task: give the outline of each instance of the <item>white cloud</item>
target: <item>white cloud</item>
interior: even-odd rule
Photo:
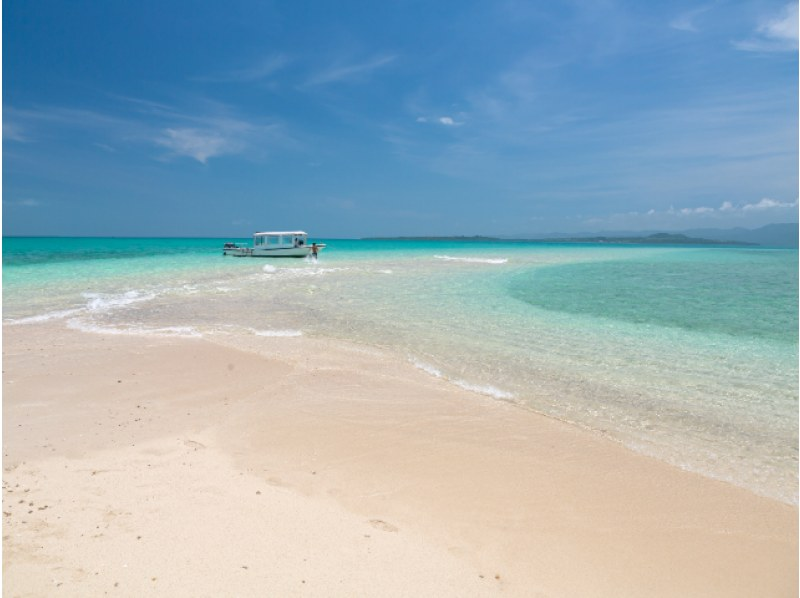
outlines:
[[[738,49],[746,51],[763,52],[790,51],[798,50],[798,4],[794,2],[785,5],[780,14],[764,18],[756,30],[755,34],[748,39],[734,42],[734,46]]]
[[[156,143],[170,149],[174,154],[189,156],[202,163],[207,163],[208,158],[227,153],[232,153],[236,148],[236,143],[212,131],[205,131],[189,128],[174,129],[170,128],[163,130],[163,135],[155,139]]]
[[[666,214],[684,216],[703,215],[743,213],[755,211],[780,210],[784,210],[792,208],[797,208],[798,204],[797,200],[793,202],[783,202],[768,198],[763,198],[755,203],[738,205],[738,207],[729,201],[725,201],[717,208],[707,207],[703,206],[699,207],[688,207],[677,209],[671,207],[665,212],[659,212],[651,209],[647,214],[652,215]]]
[[[797,207],[798,205],[798,201],[790,202],[783,202],[768,198],[762,198],[760,201],[754,204],[747,204],[742,206],[741,210],[746,212],[755,210],[757,211],[777,209],[783,209]]]
[[[666,209],[650,209],[644,212],[632,211],[584,220],[583,225],[613,229],[654,229],[677,230],[703,226],[716,227],[747,226],[754,227],[781,221],[791,222],[797,220],[798,201],[785,202],[768,198],[764,198],[757,202],[748,204],[735,204],[730,201],[724,201],[717,208],[705,206],[676,208],[672,206]]]
[[[679,213],[683,215],[704,214],[709,214],[715,212],[714,208],[708,207],[697,207],[693,208],[685,208],[681,209]]]
[[[257,124],[229,117],[187,117],[182,120],[191,124],[165,127],[153,135],[148,141],[169,149],[174,155],[190,157],[204,164],[211,158],[226,155],[244,154],[261,155],[271,147],[280,146],[285,148],[296,146],[296,142],[283,134],[281,126],[276,124]]]
[[[449,127],[457,127],[462,125],[465,123],[462,121],[456,121],[453,117],[449,116],[443,116],[434,118],[430,118],[423,116],[419,116],[421,117],[417,117],[416,122],[421,123],[434,123]]]

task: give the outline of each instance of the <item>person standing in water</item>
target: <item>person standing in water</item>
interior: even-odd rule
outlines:
[[[317,261],[318,257],[318,248],[316,243],[314,242],[311,247],[311,256],[313,261]]]

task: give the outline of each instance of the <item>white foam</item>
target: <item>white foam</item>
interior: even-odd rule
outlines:
[[[297,337],[302,336],[302,332],[297,330],[258,330],[252,329],[254,334],[257,336],[274,337]]]
[[[486,386],[476,385],[460,380],[453,380],[454,384],[466,390],[480,394],[486,395],[498,399],[509,400],[514,398],[514,394],[502,390],[492,386]]]
[[[328,268],[316,266],[312,268],[282,268],[276,273],[283,278],[297,278],[323,276],[324,275],[335,272],[349,270],[349,268]]]
[[[274,265],[266,264],[262,267],[262,271],[266,273],[273,273],[277,271],[277,269]]]
[[[90,293],[83,293],[83,296],[88,299],[87,309],[94,312],[101,311],[106,311],[153,299],[157,295],[150,293],[142,293],[135,290],[114,294]]]
[[[430,365],[420,361],[412,357],[408,359],[414,366],[423,371],[435,377],[439,378],[443,378],[442,372],[438,369]]]
[[[491,386],[484,386],[472,384],[462,380],[448,378],[437,368],[421,361],[411,356],[409,360],[415,367],[437,378],[448,380],[454,384],[468,391],[489,396],[498,399],[509,400],[514,398],[513,394],[498,388]]]
[[[74,318],[67,321],[67,327],[72,329],[94,334],[117,335],[125,335],[171,337],[198,338],[202,337],[202,333],[191,327],[183,327],[179,326],[155,328],[135,327],[116,327],[102,326]]]
[[[153,299],[157,296],[152,293],[144,293],[134,290],[121,293],[109,294],[85,292],[81,294],[88,301],[84,307],[61,310],[15,319],[8,319],[4,321],[10,325],[17,325],[43,322],[68,318],[77,314],[88,312],[92,313],[105,312],[124,307],[136,303]]]
[[[508,262],[508,258],[486,258],[464,257],[457,257],[446,255],[435,255],[434,257],[437,259],[452,261],[471,263],[498,264],[503,264]]]
[[[10,325],[19,325],[43,322],[52,320],[63,319],[67,317],[72,316],[83,311],[83,308],[74,308],[76,309],[61,310],[15,319],[6,319],[5,322]]]

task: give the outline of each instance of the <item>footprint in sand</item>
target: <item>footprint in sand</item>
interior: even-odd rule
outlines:
[[[399,530],[397,527],[382,520],[378,519],[373,519],[368,522],[375,528],[383,531],[390,532],[398,532]]]
[[[205,445],[199,442],[191,440],[185,440],[183,444],[187,447],[192,448],[195,450],[202,449],[206,448]]]

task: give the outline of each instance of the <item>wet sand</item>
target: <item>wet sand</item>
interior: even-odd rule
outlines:
[[[315,339],[251,337],[244,350],[205,340],[86,334],[47,323],[3,327],[3,596],[609,596],[796,596],[798,591],[797,508],[636,455],[607,438],[453,386],[425,374],[397,356],[368,348]]]

